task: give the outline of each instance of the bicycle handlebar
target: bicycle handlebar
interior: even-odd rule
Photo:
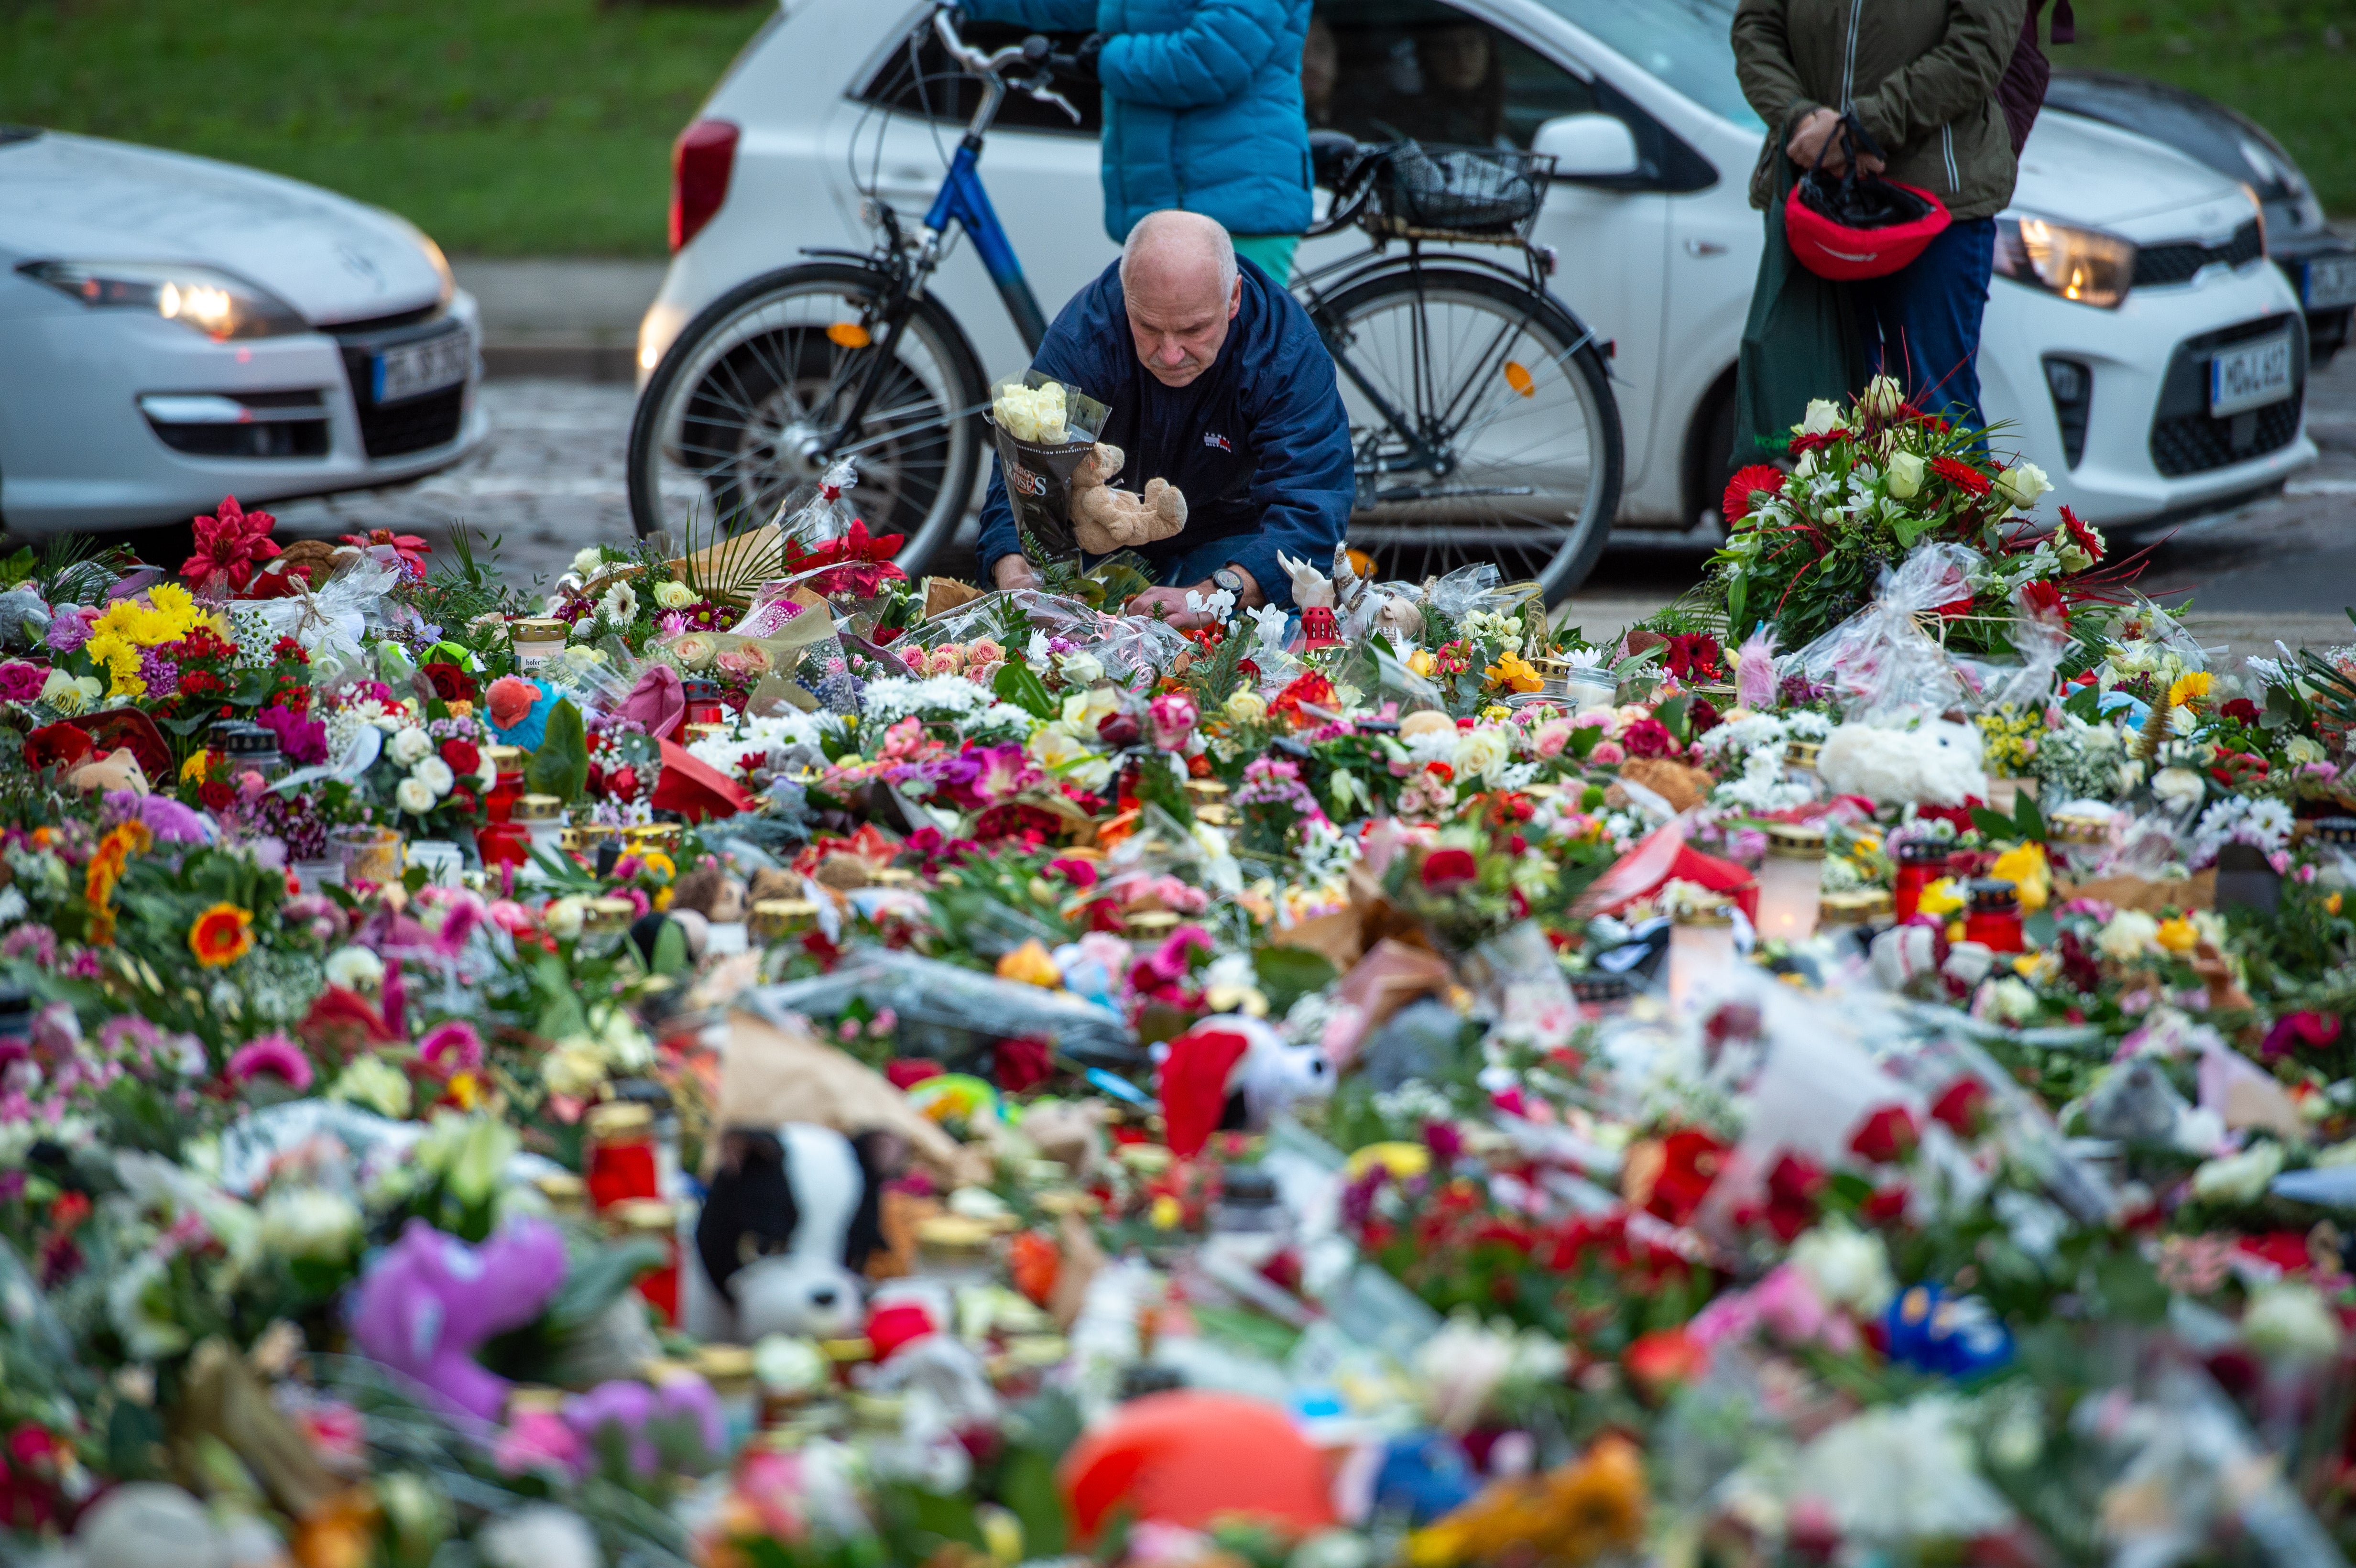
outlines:
[[[957,30],[955,7],[945,5],[934,11],[934,30],[947,53],[968,72],[999,86],[1019,88],[1035,100],[1052,103],[1063,109],[1076,125],[1083,119],[1078,110],[1053,87],[1055,71],[1075,72],[1077,69],[1076,56],[1054,54],[1049,39],[1039,34],[1029,35],[1020,44],[1005,46],[987,54],[965,42]],[[1025,67],[1026,75],[1016,77],[1007,75],[1009,67]]]

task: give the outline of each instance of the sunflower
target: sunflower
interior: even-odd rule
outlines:
[[[189,929],[187,940],[190,950],[201,966],[209,968],[223,967],[238,960],[252,948],[251,912],[225,901],[217,903],[201,912]]]

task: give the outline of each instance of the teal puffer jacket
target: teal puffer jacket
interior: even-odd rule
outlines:
[[[1312,0],[968,0],[965,9],[979,16],[1048,31],[1100,31],[1108,37],[1098,61],[1105,115],[1102,165],[1106,229],[1118,241],[1148,212],[1174,208],[1203,213],[1238,235],[1300,233],[1312,219],[1312,178],[1300,70]]]

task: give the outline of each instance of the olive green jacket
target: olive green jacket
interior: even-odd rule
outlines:
[[[1936,194],[1958,221],[1992,216],[2010,200],[2018,168],[1997,91],[2021,32],[2028,0],[1740,0],[1731,30],[1739,77],[1747,100],[1771,129],[1751,187],[1752,205],[1764,208],[1775,185],[1773,165],[1799,122],[1818,106],[1851,109],[1888,157],[1887,177]]]

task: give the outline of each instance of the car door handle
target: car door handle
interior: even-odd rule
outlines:
[[[1723,244],[1696,238],[1687,238],[1683,244],[1689,254],[1698,258],[1703,258],[1726,254],[1730,247]]]

